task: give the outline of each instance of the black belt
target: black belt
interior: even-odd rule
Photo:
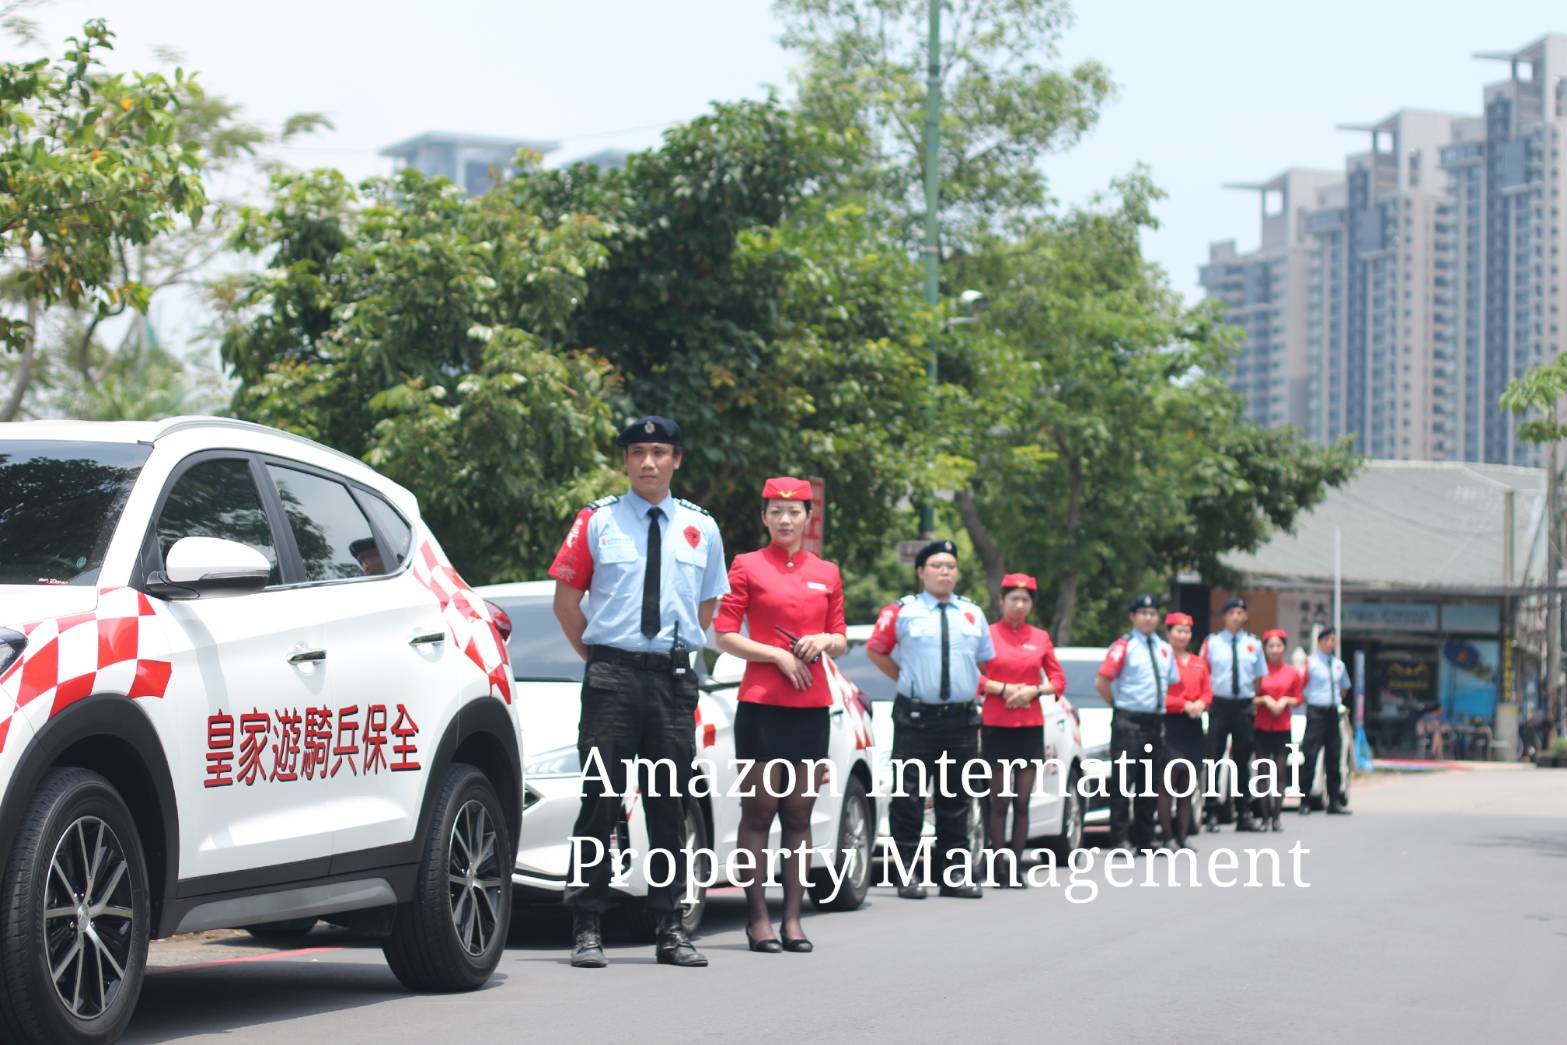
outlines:
[[[1137,720],[1148,720],[1159,719],[1162,723],[1163,712],[1157,711],[1149,712],[1137,711],[1119,708],[1113,708],[1114,715],[1125,716]]]
[[[600,645],[588,646],[588,662],[612,662],[649,671],[668,673],[673,672],[674,662],[670,656],[655,653],[626,651],[615,647]]]
[[[929,703],[917,700],[907,695],[897,694],[895,703],[900,702],[919,708],[921,716],[939,717],[962,711],[966,711],[974,706],[975,702],[971,700],[953,701],[938,703]]]

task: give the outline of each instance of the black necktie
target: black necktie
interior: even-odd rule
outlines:
[[[1164,698],[1164,682],[1153,640],[1151,635],[1145,635],[1145,639],[1149,652],[1155,678],[1159,707],[1155,710],[1161,710]]]
[[[646,568],[644,579],[641,618],[641,632],[650,639],[660,631],[660,593],[662,538],[659,523],[663,513],[659,507],[651,507],[648,513],[649,524],[647,540]]]
[[[940,631],[941,635],[941,666],[940,699],[944,701],[949,701],[951,697],[950,668],[950,638],[947,614],[948,604],[939,602]]]
[[[1232,661],[1232,697],[1241,697],[1238,652],[1238,633],[1231,632]]]

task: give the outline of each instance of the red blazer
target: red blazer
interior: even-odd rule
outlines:
[[[981,695],[987,681],[992,680],[1008,684],[1038,685],[1043,678],[1048,679],[1057,697],[1065,698],[1066,678],[1055,654],[1053,643],[1047,632],[1026,623],[1015,629],[1004,620],[989,626],[997,657],[983,664],[979,683]],[[1037,727],[1043,725],[1044,717],[1040,699],[1020,709],[1009,709],[1000,694],[985,694],[982,709],[983,725],[1010,727]]]
[[[1264,695],[1274,698],[1291,698],[1297,704],[1303,701],[1304,677],[1298,669],[1286,662],[1273,669],[1257,683],[1258,695]],[[1280,715],[1269,713],[1260,703],[1255,706],[1254,729],[1269,732],[1288,732],[1291,727],[1290,723],[1291,715],[1288,708]]]
[[[774,626],[780,626],[797,637],[823,633],[846,633],[842,584],[838,566],[803,550],[791,557],[776,546],[769,545],[758,551],[736,556],[729,572],[730,591],[722,597],[713,625],[716,633],[739,632],[744,619],[748,637],[759,643],[788,649],[791,644]],[[804,691],[797,690],[781,670],[771,663],[747,662],[738,697],[741,701],[800,708],[826,707],[833,703],[822,662],[811,665],[812,685]]]
[[[1213,692],[1207,659],[1199,655],[1188,653],[1187,663],[1182,665],[1178,654],[1175,660],[1180,680],[1166,692],[1166,712],[1172,714],[1184,713],[1186,702],[1193,701],[1201,703],[1205,708],[1212,704]]]

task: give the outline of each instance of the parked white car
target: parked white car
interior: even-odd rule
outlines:
[[[891,749],[893,733],[892,709],[896,691],[895,683],[880,672],[864,651],[874,625],[851,625],[846,632],[851,647],[839,663],[845,675],[870,698],[878,741],[878,794],[890,795],[895,788],[891,765]],[[1054,850],[1058,860],[1064,861],[1069,853],[1081,845],[1084,813],[1075,786],[1067,786],[1051,775],[1035,785],[1045,793],[1036,793],[1030,805],[1030,841]],[[1070,700],[1073,695],[1069,679],[1066,701],[1045,695],[1045,754],[1047,759],[1058,759],[1073,782],[1082,771],[1082,748],[1078,724]],[[983,803],[975,798],[971,808],[969,846],[976,859],[984,847]],[[884,800],[877,822],[877,843],[883,857],[892,843]],[[928,798],[923,835],[934,837],[934,810]]]
[[[155,423],[38,422],[0,426],[0,832],[10,850],[4,881],[0,1039],[51,1043],[112,1041],[129,1021],[143,981],[149,938],[199,930],[332,917],[383,937],[387,960],[402,983],[416,990],[474,989],[489,979],[505,941],[511,898],[503,883],[521,818],[521,742],[504,643],[489,610],[453,570],[409,493],[360,462],[302,438],[230,419],[181,418]]]
[[[583,664],[560,631],[552,610],[553,580],[486,586],[478,592],[505,612],[513,624],[509,646],[520,712],[530,743],[524,814],[524,843],[519,849],[512,879],[520,902],[558,902],[565,890],[570,860],[570,840],[582,793],[582,765],[576,746]],[[821,906],[832,894],[826,853],[848,853],[844,884],[829,906],[838,909],[858,908],[868,892],[875,805],[870,796],[875,753],[870,720],[852,684],[825,658],[834,695],[829,755],[838,787],[824,788],[812,811],[813,879],[810,895]],[[744,661],[720,654],[709,671],[703,658],[694,656],[693,668],[703,673],[694,730],[697,765],[713,798],[693,798],[687,802],[686,845],[693,850],[712,848],[720,868],[736,847],[740,811],[732,730]],[[638,797],[632,796],[612,847],[624,863],[623,880],[613,887],[634,929],[647,932],[651,923],[641,905],[647,892],[642,863],[628,857],[648,851],[646,827]],[[696,931],[704,914],[706,889],[696,889],[683,914],[688,931]],[[692,867],[693,874],[711,877],[710,865]],[[780,845],[776,822],[768,846]]]
[[[1060,647],[1056,653],[1068,680],[1068,693],[1075,697],[1081,725],[1085,756],[1100,762],[1090,769],[1090,776],[1109,776],[1109,766],[1112,710],[1101,701],[1093,687],[1093,679],[1108,652],[1106,647]],[[1347,708],[1341,704],[1339,710],[1341,738],[1341,771],[1345,796],[1349,795],[1354,764],[1353,725]],[[1306,718],[1303,708],[1297,706],[1291,720],[1291,738],[1296,747],[1289,756],[1289,765],[1293,771],[1304,764],[1299,745],[1303,742]],[[1326,776],[1320,755],[1311,772],[1307,800],[1314,809],[1324,808]],[[1109,827],[1108,799],[1091,798],[1085,821],[1089,827]],[[1286,801],[1301,802],[1300,789],[1288,786],[1285,793]],[[1219,786],[1227,787],[1228,774],[1226,770]],[[1208,723],[1206,714],[1203,719],[1205,731]],[[1299,773],[1303,778],[1307,775],[1302,768]]]

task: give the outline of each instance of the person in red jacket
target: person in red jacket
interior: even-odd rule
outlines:
[[[1268,673],[1258,681],[1255,702],[1254,728],[1256,740],[1256,756],[1258,760],[1272,759],[1276,767],[1277,782],[1271,795],[1264,799],[1265,819],[1270,819],[1272,831],[1283,831],[1281,817],[1284,785],[1286,778],[1288,745],[1291,734],[1291,709],[1303,701],[1304,677],[1300,671],[1284,659],[1288,635],[1281,629],[1271,629],[1264,634],[1263,641]]]
[[[806,880],[798,851],[810,842],[810,818],[815,798],[810,792],[816,760],[826,758],[830,739],[829,709],[833,701],[821,656],[840,657],[847,649],[842,582],[837,566],[802,549],[812,506],[810,483],[791,477],[770,478],[764,486],[762,519],[771,542],[759,551],[736,555],[729,573],[729,591],[721,601],[713,626],[717,648],[748,661],[739,689],[739,705],[733,727],[736,758],[754,760],[744,779],[738,845],[752,852],[757,873],[746,889],[750,918],[746,931],[751,950],[766,953],[812,951],[799,921]],[[767,841],[775,815],[781,821],[783,908],[782,941],[773,933],[766,901]],[[789,767],[782,763],[793,763],[793,787],[789,787]]]
[[[988,843],[993,850],[1008,848],[1011,853],[1011,876],[1015,881],[1028,837],[1030,799],[1037,775],[1036,761],[1044,758],[1044,716],[1041,700],[1046,691],[1041,683],[1046,681],[1057,700],[1065,697],[1066,680],[1048,632],[1027,623],[1037,589],[1036,579],[1023,573],[1006,574],[1001,583],[1002,619],[989,626],[996,655],[982,666],[979,689],[983,697],[981,743],[982,756],[992,765],[987,828]],[[1012,812],[1010,839],[1006,831],[1007,810]]]
[[[1214,698],[1207,660],[1188,651],[1193,633],[1193,619],[1185,613],[1171,612],[1165,618],[1168,639],[1174,651],[1179,681],[1166,692],[1164,732],[1170,788],[1160,787],[1158,814],[1166,845],[1171,849],[1192,848],[1189,839],[1194,813],[1195,791],[1201,781],[1200,766],[1204,757],[1205,739],[1202,716]]]

